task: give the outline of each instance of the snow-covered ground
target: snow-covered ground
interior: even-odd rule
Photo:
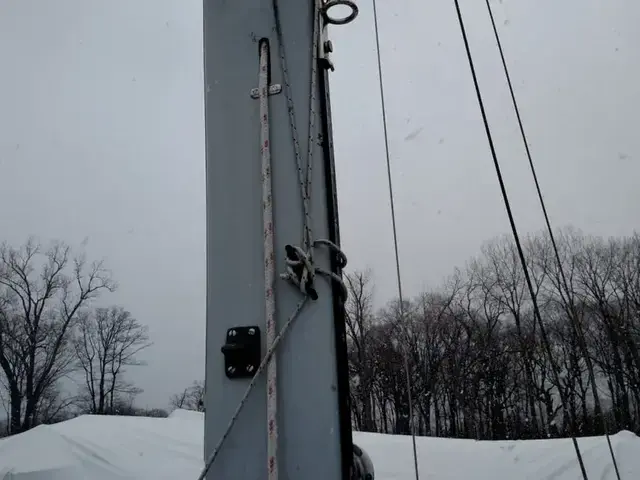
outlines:
[[[202,465],[203,418],[201,414],[178,410],[168,418],[85,416],[51,426],[41,426],[25,433],[0,441],[0,480],[80,480],[135,479],[144,480],[196,478]],[[420,438],[418,444],[421,480],[581,480],[570,440],[479,442],[468,440]],[[355,433],[355,441],[369,453],[376,467],[376,480],[412,480],[411,441],[408,437]],[[613,480],[615,476],[605,438],[593,437],[579,440],[590,480]],[[640,439],[630,432],[622,432],[611,437],[623,480],[640,479]]]

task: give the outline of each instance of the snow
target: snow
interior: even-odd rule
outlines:
[[[176,479],[197,478],[203,463],[203,417],[194,417],[188,412],[180,412],[169,418],[98,416],[87,415],[50,426],[40,426],[23,434],[7,438],[0,442],[0,480],[57,480]]]
[[[202,466],[203,415],[195,412],[176,410],[168,418],[85,416],[50,426],[40,426],[27,432],[0,441],[0,480],[30,480],[183,479],[196,478]],[[421,480],[577,480],[581,479],[571,441],[566,439],[523,441],[479,442],[471,440],[419,438],[418,445]],[[376,480],[413,480],[413,467],[411,441],[410,437],[356,433],[353,438],[371,457],[376,468]],[[613,480],[615,476],[606,441],[603,437],[592,437],[579,440],[590,479]],[[623,480],[640,478],[640,438],[629,432],[621,432],[611,437]]]
[[[421,479],[436,480],[513,480],[517,479],[536,480],[582,480],[571,439],[516,441],[482,441],[434,438],[417,438],[417,445]],[[387,480],[412,480],[412,450],[410,437],[393,436],[374,434],[358,434],[354,440],[370,454],[376,469],[376,479]],[[579,443],[589,478],[599,480],[612,480],[616,478],[605,437],[588,437],[579,439]],[[630,432],[621,432],[611,437],[622,480],[640,479],[640,438]]]

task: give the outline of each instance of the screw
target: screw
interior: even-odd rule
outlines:
[[[246,369],[249,373],[253,372],[254,368],[254,366],[252,365],[247,365]]]
[[[255,334],[255,330],[254,328],[250,328],[248,331],[249,335],[253,335]]]
[[[235,367],[231,366],[230,365],[227,369],[228,372],[230,373],[234,373],[235,371]]]
[[[232,329],[232,330],[229,331],[229,336],[232,337],[236,336],[236,331]]]
[[[324,42],[324,48],[325,52],[329,53],[333,52],[333,45],[331,41],[332,40],[328,40]]]

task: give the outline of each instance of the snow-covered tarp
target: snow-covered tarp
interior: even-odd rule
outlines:
[[[199,413],[177,410],[168,418],[85,416],[51,426],[41,426],[27,432],[0,441],[0,480],[86,480],[129,479],[144,480],[197,478],[203,463],[203,416]],[[581,480],[571,440],[502,441],[498,442],[431,438],[418,438],[418,447],[421,478],[436,480]],[[369,453],[374,463],[378,480],[411,480],[413,467],[410,437],[354,433],[354,440]],[[579,439],[590,480],[614,480],[615,476],[606,441],[602,436]],[[640,438],[629,432],[621,432],[611,437],[623,480],[640,479]]]

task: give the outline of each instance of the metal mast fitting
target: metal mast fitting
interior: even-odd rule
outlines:
[[[225,479],[313,480],[363,478],[361,468],[352,471],[354,451],[351,437],[344,309],[344,288],[340,274],[347,261],[340,250],[327,77],[327,70],[334,69],[328,54],[333,49],[326,32],[327,24],[345,24],[357,16],[357,6],[349,0],[247,0],[240,2],[203,0],[207,211],[207,301],[205,455],[207,467],[200,478]],[[350,14],[343,18],[330,17],[330,10],[339,5],[350,7]]]
[[[328,25],[345,25],[353,21],[357,16],[359,11],[357,6],[352,0],[322,0],[322,26],[320,36],[318,58],[323,68],[333,71],[336,69],[329,56],[333,51],[333,45],[328,36]],[[335,11],[337,7],[348,7],[350,11],[349,14],[343,17],[336,17],[331,15],[331,10]]]

